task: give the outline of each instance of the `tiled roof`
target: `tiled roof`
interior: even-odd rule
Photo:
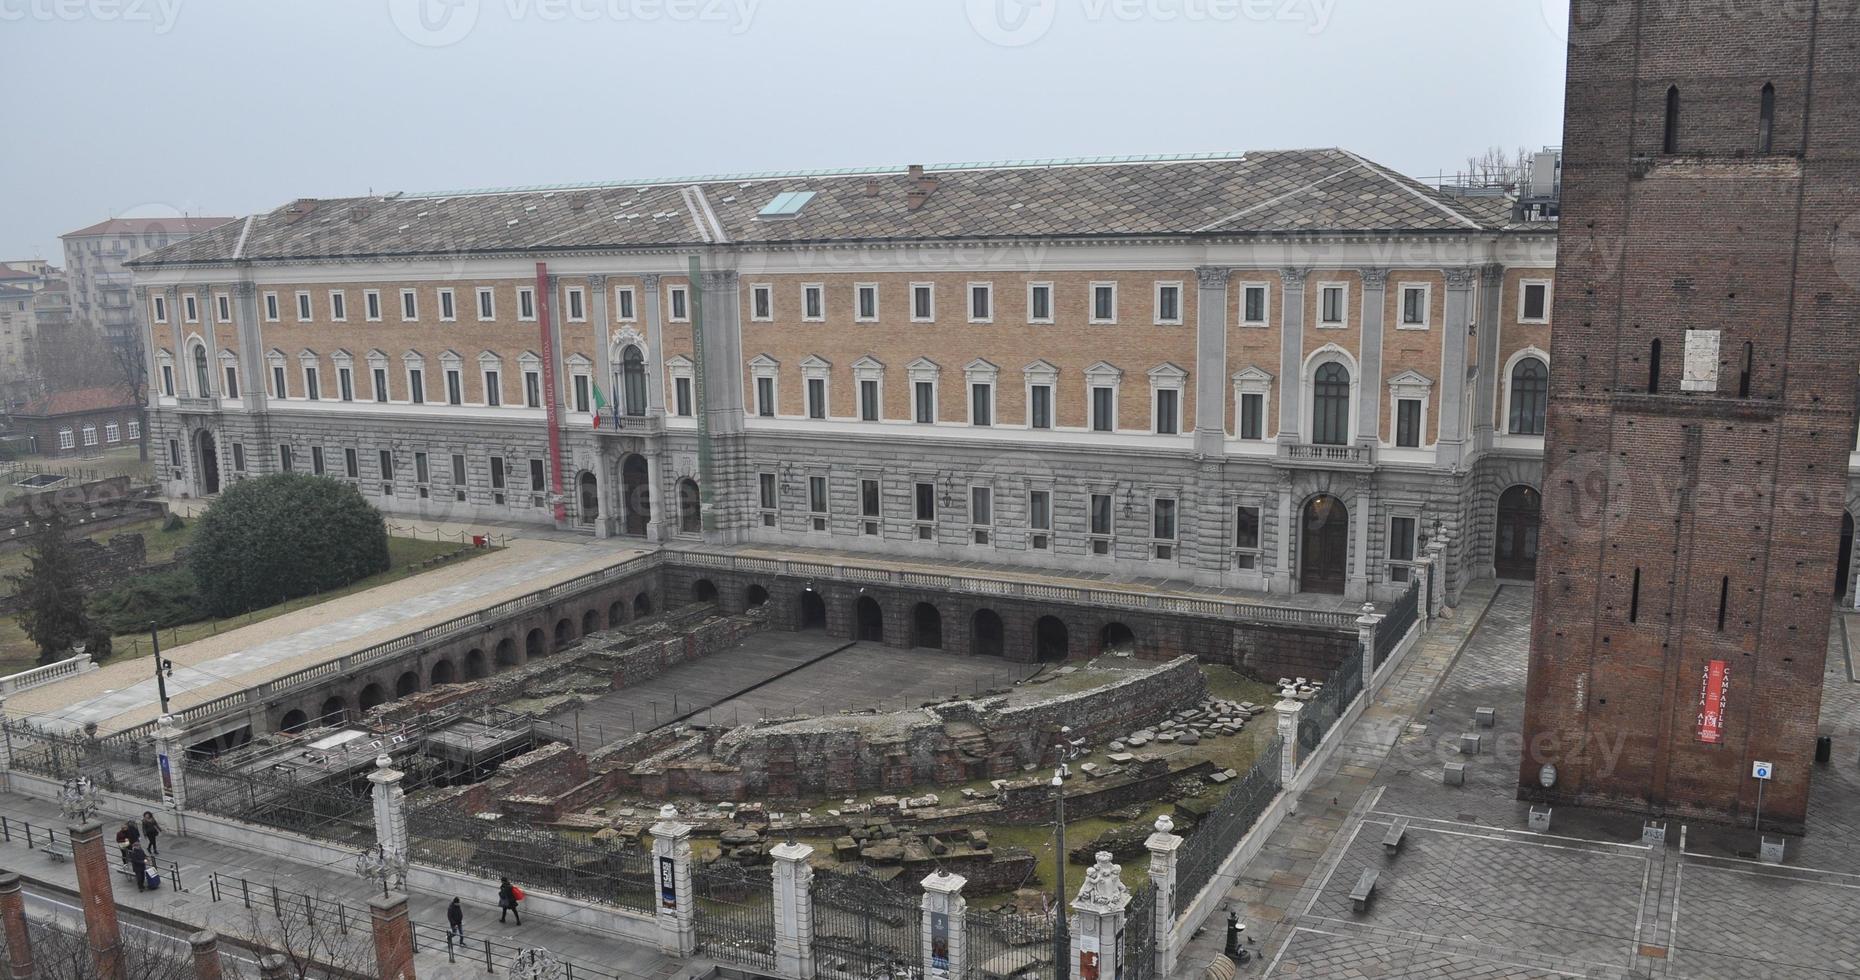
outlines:
[[[173,237],[194,235],[235,220],[230,217],[169,216],[150,218],[113,218],[66,234],[60,237],[79,237],[118,234],[128,234],[165,233]]]
[[[12,414],[16,417],[46,417],[86,413],[124,407],[132,407],[134,403],[121,387],[97,387],[56,392],[34,399]]]
[[[1256,152],[1238,156],[929,167],[937,185],[918,211],[908,208],[907,193],[916,185],[905,169],[723,177],[477,192],[298,201],[145,255],[129,263],[141,269],[168,263],[221,263],[232,259],[265,260],[617,248],[683,248],[723,242],[743,244],[1062,237],[1100,238],[1329,232],[1442,232],[1499,230],[1506,222],[1488,206],[1456,200],[1341,149]],[[812,190],[813,198],[794,217],[762,218],[757,213],[778,194]]]

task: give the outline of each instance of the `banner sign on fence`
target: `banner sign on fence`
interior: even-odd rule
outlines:
[[[172,806],[175,801],[174,788],[170,760],[167,753],[163,752],[158,755],[162,789],[162,793],[164,804]]]
[[[676,865],[674,858],[670,856],[661,856],[659,860],[659,873],[660,903],[662,908],[675,910],[677,906]]]
[[[943,912],[932,912],[931,917],[931,965],[934,970],[948,970],[950,965],[949,954],[949,924],[948,915]]]
[[[1703,677],[1697,719],[1697,739],[1702,743],[1717,744],[1723,742],[1724,728],[1724,714],[1729,684],[1727,662],[1720,660],[1711,660],[1707,665]]]

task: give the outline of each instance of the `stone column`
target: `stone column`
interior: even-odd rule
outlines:
[[[653,848],[659,895],[658,909],[659,943],[661,951],[670,956],[689,957],[695,954],[694,903],[691,868],[692,854],[690,839],[693,828],[677,819],[676,808],[668,804],[661,808],[659,821],[649,829],[654,839]]]
[[[1430,611],[1431,617],[1438,618],[1447,604],[1446,597],[1452,579],[1448,573],[1446,559],[1447,542],[1444,532],[1435,536],[1428,546],[1431,566],[1431,575],[1436,577]]]
[[[157,749],[156,761],[164,802],[171,811],[178,812],[186,806],[184,773],[186,760],[185,733],[175,721],[172,715],[163,715],[159,719],[153,734]]]
[[[116,903],[113,897],[112,870],[103,843],[101,822],[92,821],[67,828],[73,849],[73,860],[91,957],[100,980],[126,980]]]
[[[197,980],[222,980],[222,964],[218,948],[218,935],[211,931],[204,930],[193,934],[189,938]]]
[[[1372,689],[1376,666],[1376,627],[1380,617],[1376,615],[1374,603],[1365,602],[1362,606],[1356,622],[1362,659],[1361,665],[1361,674],[1363,689],[1366,697]]]
[[[922,962],[926,976],[960,978],[966,976],[966,900],[960,893],[967,879],[960,875],[938,871],[922,879],[922,914],[920,927]]]
[[[1278,732],[1281,744],[1281,787],[1289,791],[1298,769],[1299,761],[1299,749],[1298,730],[1304,703],[1285,696],[1275,706],[1278,719]]]
[[[403,803],[404,792],[400,784],[405,774],[392,768],[392,759],[384,753],[376,759],[377,769],[367,777],[372,786],[374,819],[378,843],[382,849],[383,856],[390,861],[404,861],[409,853],[408,835]]]
[[[371,897],[369,901],[372,937],[379,978],[383,980],[415,980],[412,928],[408,915],[408,897],[401,892],[381,897]]]
[[[1298,577],[1292,563],[1292,541],[1295,533],[1297,516],[1294,511],[1292,489],[1292,476],[1290,472],[1281,472],[1279,477],[1277,525],[1278,529],[1276,573],[1281,584],[1279,591],[1291,594],[1298,591]]]
[[[1121,881],[1121,867],[1111,862],[1111,852],[1099,850],[1072,905],[1070,937],[1072,962],[1068,974],[1081,980],[1117,980],[1122,974],[1120,938],[1130,894]]]
[[[1277,441],[1281,444],[1295,444],[1299,442],[1303,373],[1303,338],[1306,282],[1310,269],[1288,269],[1281,270],[1282,286],[1280,321],[1281,325],[1280,408]]]
[[[775,972],[784,977],[810,978],[815,976],[811,895],[812,870],[808,860],[814,850],[811,846],[798,843],[782,843],[772,848],[770,853],[774,860],[772,872],[775,936]]]
[[[1382,365],[1382,355],[1388,270],[1383,268],[1365,268],[1360,270],[1363,293],[1361,314],[1362,320],[1360,371],[1360,392],[1356,430],[1358,444],[1375,445],[1379,443],[1379,413],[1386,396]]]
[[[1375,518],[1374,509],[1373,478],[1367,475],[1357,477],[1357,491],[1353,509],[1354,526],[1353,552],[1346,589],[1349,599],[1367,599],[1370,579],[1368,557],[1370,541],[1370,527]]]
[[[1206,457],[1217,457],[1224,452],[1227,389],[1226,346],[1230,307],[1228,286],[1231,268],[1205,266],[1197,268],[1198,283],[1197,306],[1197,358],[1193,376],[1196,394],[1194,438],[1196,452]]]
[[[2,872],[0,876],[0,916],[3,920],[9,967],[8,976],[14,980],[28,980],[36,975],[20,877],[14,872]]]
[[[1151,913],[1155,922],[1156,958],[1155,976],[1165,978],[1173,976],[1176,965],[1174,934],[1176,923],[1174,908],[1178,853],[1185,839],[1173,833],[1173,821],[1165,814],[1158,817],[1155,823],[1155,832],[1146,839],[1146,846],[1151,855],[1147,876],[1154,887],[1154,907]],[[1138,909],[1136,914],[1143,914],[1145,910]],[[1191,901],[1195,896],[1184,896]]]
[[[1502,315],[1502,300],[1505,271],[1502,265],[1494,263],[1481,267],[1481,283],[1476,312],[1478,327],[1475,337],[1476,361],[1478,372],[1473,402],[1474,419],[1471,427],[1474,445],[1481,450],[1490,448],[1495,430],[1495,409],[1501,366],[1498,362],[1499,325]]]
[[[662,277],[658,274],[641,275],[641,289],[647,332],[648,356],[647,417],[663,417],[665,413],[664,380],[661,369],[664,362]]]
[[[289,962],[282,954],[270,954],[262,957],[259,961],[260,976],[261,980],[289,980],[290,966]]]
[[[692,328],[704,330],[705,362],[701,367],[704,372],[705,404],[696,407],[707,414],[709,431],[715,436],[726,436],[742,432],[745,415],[740,317],[742,305],[739,276],[734,268],[717,268],[704,271],[701,285],[704,291],[704,322]]]
[[[1442,340],[1443,351],[1438,420],[1437,462],[1442,469],[1457,470],[1465,456],[1466,428],[1464,394],[1468,362],[1468,331],[1473,322],[1472,293],[1478,270],[1473,268],[1445,269],[1447,288]]]

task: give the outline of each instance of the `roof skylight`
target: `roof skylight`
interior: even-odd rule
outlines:
[[[757,213],[759,217],[770,218],[793,217],[816,195],[814,191],[788,191],[777,195]]]

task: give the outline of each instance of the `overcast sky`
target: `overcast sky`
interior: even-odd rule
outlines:
[[[14,96],[0,169],[8,209],[0,225],[0,258],[62,255],[58,235],[114,215],[251,214],[294,198],[748,171],[1065,156],[1342,146],[1419,178],[1454,169],[1489,145],[1535,148],[1561,141],[1565,0],[0,0],[0,80]]]

